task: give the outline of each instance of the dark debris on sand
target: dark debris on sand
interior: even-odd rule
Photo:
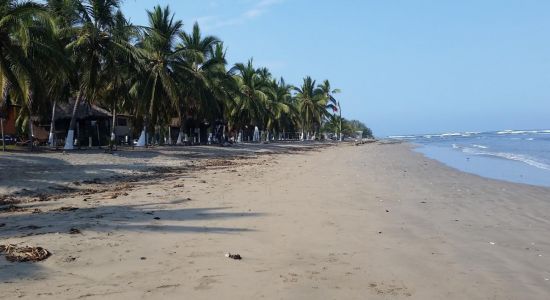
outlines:
[[[10,205],[2,207],[0,207],[0,213],[5,213],[18,212],[22,212],[28,210],[25,208],[21,207],[11,204]]]
[[[15,245],[9,244],[7,245],[0,245],[0,253],[4,254],[6,259],[10,262],[37,262],[42,261],[46,259],[51,256],[51,253],[47,250],[41,247],[28,247],[30,246],[19,247]]]
[[[69,234],[74,234],[72,235],[77,234],[81,234],[81,231],[79,229],[75,228],[71,228],[69,231]]]
[[[52,211],[59,212],[66,212],[75,211],[79,209],[80,208],[69,206],[65,207],[63,207],[56,209],[55,209]]]
[[[229,253],[225,255],[227,256],[225,257],[231,258],[229,259],[240,260],[242,259],[241,255],[237,254],[233,254]]]

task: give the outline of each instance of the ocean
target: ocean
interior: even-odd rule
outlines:
[[[399,136],[390,136],[389,138],[407,141],[417,145],[416,150],[428,157],[442,162],[447,165],[465,172],[471,173],[490,178],[520,183],[543,186],[550,186],[550,130],[506,130],[493,132],[464,132]]]

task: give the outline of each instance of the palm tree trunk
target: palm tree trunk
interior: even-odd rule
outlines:
[[[183,144],[184,132],[184,119],[181,113],[180,114],[180,122],[178,138],[176,143],[177,145],[181,145]]]
[[[176,144],[178,145],[182,145],[183,144],[184,134],[184,126],[182,121],[182,124],[180,124],[179,132],[177,142]]]
[[[33,129],[31,108],[33,104],[34,96],[33,90],[34,89],[30,88],[28,97],[27,106],[28,113],[29,139],[30,149],[31,153],[33,151],[34,143]]]
[[[113,104],[112,117],[112,124],[111,141],[113,145],[116,139],[116,104]]]
[[[78,109],[79,108],[82,96],[82,91],[79,91],[78,95],[75,101],[71,118],[65,142],[64,150],[70,150],[74,149],[74,132],[76,124],[76,116]]]
[[[5,82],[3,88],[0,100],[0,113],[3,109],[7,109],[9,115],[9,111],[7,105],[7,99],[9,91],[10,85],[9,81]],[[5,151],[5,139],[3,126],[4,118],[0,115],[0,126],[2,126],[2,139],[3,151]]]
[[[57,101],[55,100],[53,103],[53,105],[51,117],[51,123],[49,135],[48,144],[51,146],[49,147],[54,147],[55,145],[54,146],[55,124],[55,117],[56,105]]]
[[[29,109],[28,125],[28,129],[29,143],[30,151],[32,152],[34,148],[32,147],[34,147],[33,126],[30,110]]]
[[[339,122],[339,130],[340,132],[339,141],[343,141],[342,130],[342,115],[341,108],[339,103],[338,101],[339,115],[340,115]]]
[[[8,95],[10,89],[10,85],[9,81],[7,82],[5,82],[3,87],[1,96],[0,101],[0,109],[4,109],[7,105],[7,101]]]
[[[270,126],[266,125],[266,142],[270,143],[268,142],[270,142],[271,130]]]
[[[112,122],[111,135],[109,145],[110,152],[111,150],[112,152],[114,147],[115,149],[116,137],[116,103],[113,103],[112,116]]]
[[[4,119],[0,117],[0,128],[2,140],[2,150],[4,153],[6,149],[5,144],[4,128],[3,123],[4,125]]]
[[[136,146],[139,147],[146,147],[147,145],[147,116],[146,118],[145,116],[144,121],[143,129],[139,138]]]
[[[4,88],[2,91],[2,99],[0,99],[0,126],[2,126],[2,151],[6,151],[6,138],[4,135],[4,117],[2,114],[2,109],[3,111],[6,105],[7,107],[8,91],[7,84],[4,84]],[[9,115],[9,110],[8,113]]]

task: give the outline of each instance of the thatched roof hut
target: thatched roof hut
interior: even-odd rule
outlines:
[[[76,113],[76,119],[81,120],[91,118],[107,118],[111,117],[111,113],[107,110],[100,107],[96,105],[91,104],[87,102],[82,102],[84,103],[80,103],[79,107]],[[74,100],[67,103],[58,103],[56,106],[55,116],[55,120],[71,119],[74,106]]]

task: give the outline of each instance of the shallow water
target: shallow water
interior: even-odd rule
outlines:
[[[486,177],[502,180],[544,186],[550,186],[550,130],[506,130],[495,132],[476,132],[431,134],[404,136],[395,136],[390,138],[399,139],[411,142],[420,146],[415,150],[431,158],[435,159],[460,170]]]

